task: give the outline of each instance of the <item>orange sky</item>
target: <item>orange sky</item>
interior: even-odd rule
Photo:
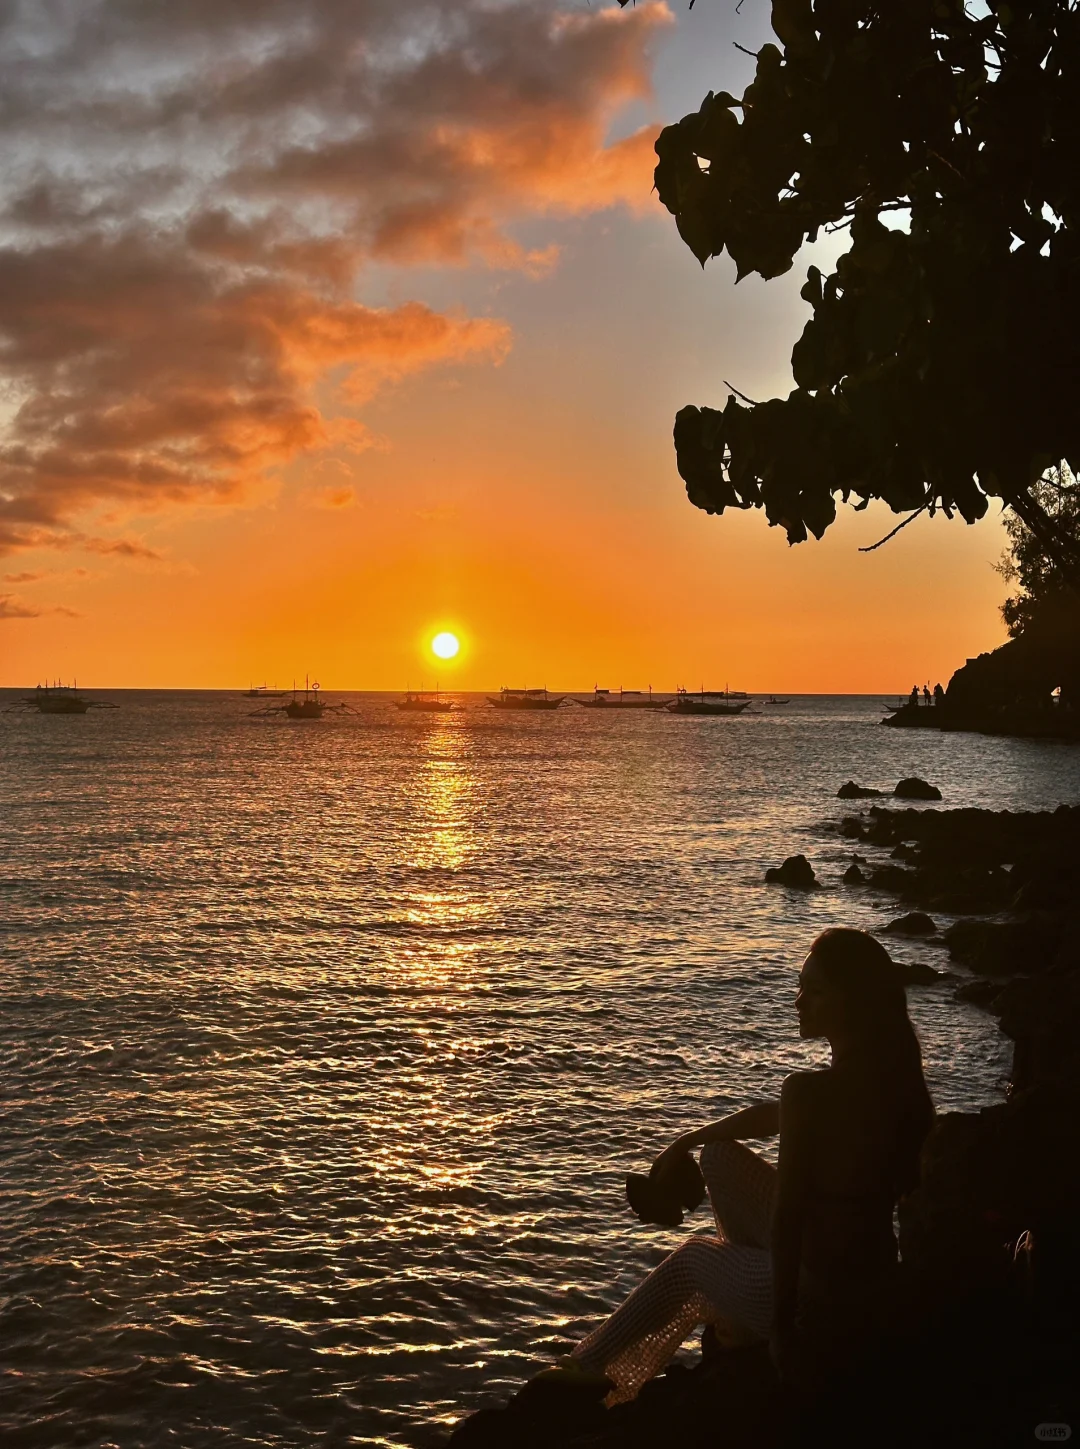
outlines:
[[[1000,643],[1002,527],[922,519],[876,554],[859,554],[897,521],[883,510],[845,511],[823,541],[793,548],[757,514],[708,518],[686,503],[670,443],[673,414],[684,402],[723,404],[726,378],[754,398],[788,391],[790,349],[807,311],[797,296],[809,257],[777,282],[735,281],[726,258],[702,272],[649,192],[654,125],[695,107],[707,88],[741,90],[749,62],[729,43],[760,44],[762,18],[644,4],[620,13],[573,3],[501,8],[423,0],[434,38],[420,58],[401,50],[401,8],[380,0],[352,11],[356,32],[342,38],[340,6],[253,0],[247,32],[222,31],[208,66],[203,31],[231,10],[179,7],[151,33],[122,31],[110,0],[98,0],[83,63],[85,96],[48,52],[28,81],[20,157],[6,191],[0,290],[10,399],[0,464],[0,684],[75,677],[85,686],[236,687],[317,675],[327,690],[433,684],[467,689],[545,683],[555,688],[700,686],[795,691],[895,691],[946,678],[967,656]],[[436,669],[425,644],[440,626],[461,633],[461,659]],[[55,92],[68,112],[45,134],[31,102]],[[368,52],[397,66],[357,76]],[[300,48],[288,27],[302,12],[308,25]]]

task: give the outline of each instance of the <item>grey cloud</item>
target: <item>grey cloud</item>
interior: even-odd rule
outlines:
[[[390,310],[363,306],[354,291],[366,262],[459,264],[473,260],[542,273],[555,257],[549,246],[529,252],[514,236],[517,221],[648,202],[652,131],[607,144],[609,124],[622,104],[648,93],[651,45],[670,13],[656,0],[628,11],[565,7],[539,0],[189,0],[60,0],[48,6],[0,6],[0,114],[8,139],[8,163],[0,180],[0,379],[15,407],[0,440],[0,550],[90,547],[80,526],[92,508],[137,512],[195,501],[235,501],[299,455],[372,442],[355,411],[374,390],[423,367],[502,359],[510,343],[504,323],[438,314],[414,301]],[[327,377],[337,383],[337,415],[325,403]]]

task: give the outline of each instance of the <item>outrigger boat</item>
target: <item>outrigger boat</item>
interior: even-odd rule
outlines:
[[[592,699],[575,699],[574,702],[588,708],[655,709],[663,708],[672,701],[670,695],[654,696],[650,685],[647,692],[621,689],[617,692],[595,686]]]
[[[676,697],[667,707],[669,712],[682,715],[732,716],[740,714],[747,709],[752,700],[748,697],[740,697],[739,693],[733,694],[727,691],[700,691],[692,695],[679,686]]]
[[[549,696],[546,687],[541,689],[510,689],[504,686],[498,698],[488,696],[488,703],[493,707],[506,710],[550,710],[559,708],[566,696]]]
[[[34,710],[43,714],[70,715],[83,715],[91,709],[116,708],[114,703],[88,700],[78,693],[76,687],[56,683],[36,686],[34,693],[12,707],[16,710],[21,709]]]
[[[243,693],[243,697],[248,698],[283,698],[287,696],[288,691],[278,690],[276,686],[271,689],[265,683],[260,686],[250,685],[248,691]]]
[[[439,691],[412,691],[407,689],[405,699],[396,702],[396,706],[400,711],[423,712],[447,712],[452,711],[457,707],[453,702],[442,699]]]
[[[309,683],[305,675],[305,686],[302,698],[298,698],[298,692],[294,684],[291,701],[283,706],[268,706],[265,710],[256,711],[252,717],[282,712],[291,720],[320,720],[327,711],[343,713],[356,713],[346,702],[328,703],[319,697],[320,685],[317,681]]]

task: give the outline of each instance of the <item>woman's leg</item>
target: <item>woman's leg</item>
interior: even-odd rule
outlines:
[[[738,1324],[760,1338],[768,1335],[771,1315],[771,1260],[767,1251],[700,1235],[690,1237],[651,1272],[616,1311],[572,1352],[585,1366],[605,1373],[617,1386],[607,1402],[617,1402],[632,1398],[646,1381],[661,1369],[696,1325],[716,1320]]]
[[[771,1222],[776,1192],[776,1169],[750,1149],[738,1142],[708,1143],[701,1151],[700,1161],[719,1233],[727,1243],[766,1249],[770,1245]]]

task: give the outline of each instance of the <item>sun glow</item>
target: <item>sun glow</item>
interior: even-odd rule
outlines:
[[[453,633],[444,631],[436,635],[431,642],[432,653],[441,660],[450,660],[456,657],[460,649],[460,643],[458,639]]]

